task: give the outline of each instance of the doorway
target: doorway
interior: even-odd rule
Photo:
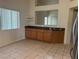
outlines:
[[[69,15],[68,26],[68,36],[67,36],[70,41],[70,45],[71,44],[73,43],[72,36],[72,30],[73,24],[78,12],[78,7],[73,7],[75,8],[71,8],[69,11]]]

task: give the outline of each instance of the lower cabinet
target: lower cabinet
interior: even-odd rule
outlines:
[[[34,29],[30,28],[26,28],[25,30],[25,34],[26,38],[34,40],[45,41],[45,42],[58,43],[64,43],[64,30],[52,30],[46,29],[48,30],[44,29],[42,29],[32,28]]]
[[[51,34],[52,36],[51,31],[47,30],[46,30],[44,32],[44,41],[49,42],[51,42]]]
[[[34,29],[27,29],[25,32],[26,38],[36,40],[48,42],[51,42],[51,31],[47,30]]]
[[[45,31],[38,29],[37,29],[37,40],[43,41],[44,37],[43,38],[44,32]]]
[[[55,43],[64,43],[64,31],[52,31],[52,37],[51,35],[52,39],[52,42]]]
[[[26,38],[31,39],[38,39],[36,37],[37,33],[36,35],[36,29],[28,29],[25,31],[26,33],[25,32]]]
[[[36,36],[36,31],[34,30],[30,32],[32,34],[30,35],[32,39],[37,39]]]

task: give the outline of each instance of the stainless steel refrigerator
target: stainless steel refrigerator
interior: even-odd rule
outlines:
[[[70,54],[72,59],[78,59],[78,15],[77,15],[74,21],[72,29],[72,36],[71,34],[72,39],[71,39],[73,47],[71,49]]]

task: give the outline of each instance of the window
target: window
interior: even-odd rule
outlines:
[[[19,25],[20,21],[20,15],[18,11],[10,10],[2,8],[0,8],[0,29],[2,30],[15,29],[19,28],[20,24]]]
[[[35,21],[36,19],[35,23],[38,25],[42,25],[51,26],[57,26],[58,24],[58,10],[50,10],[46,11],[36,11],[35,14]]]
[[[46,17],[44,18],[45,22],[44,22],[46,26],[48,22],[48,18]]]
[[[56,26],[58,21],[58,13],[59,12],[55,11],[56,12],[50,11],[47,17],[44,17],[44,25],[51,25]]]

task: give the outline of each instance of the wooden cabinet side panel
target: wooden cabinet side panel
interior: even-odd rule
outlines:
[[[25,32],[25,36],[28,40],[30,37],[30,32],[31,31],[27,30]]]
[[[32,29],[27,29],[25,32],[25,34],[26,38],[31,39],[37,39],[36,36],[36,30]]]

